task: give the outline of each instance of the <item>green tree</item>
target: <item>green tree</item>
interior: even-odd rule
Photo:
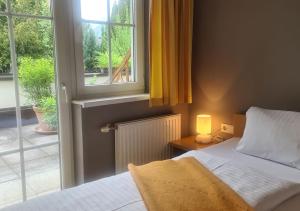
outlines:
[[[7,18],[2,16],[1,18],[0,16],[0,73],[6,73],[10,72],[10,51],[9,46],[8,31]]]
[[[91,71],[97,68],[98,66],[98,60],[99,50],[97,46],[97,38],[94,30],[92,29],[90,24],[85,24],[83,27],[83,46],[84,50],[83,51],[84,61],[84,65],[86,70]]]
[[[28,18],[14,18],[14,28],[16,43],[16,48],[17,54],[19,59],[25,56],[34,58],[51,57],[53,56],[53,38],[52,25],[50,21],[46,20],[39,20]],[[17,12],[28,14],[41,15],[50,15],[50,9],[49,0],[12,0],[12,9]],[[7,17],[0,17],[0,72],[5,73],[10,72],[10,55],[9,42],[7,28]],[[0,8],[2,11],[6,8],[4,2],[0,2]]]
[[[122,61],[124,57],[131,48],[131,41],[132,27],[128,26],[113,26],[111,29],[111,50],[112,64],[113,68],[118,67]],[[111,21],[117,23],[131,23],[131,0],[123,0],[121,1],[115,1],[112,7]],[[100,68],[106,68],[109,66],[107,44],[108,43],[107,39],[108,29],[103,27],[101,35],[102,40],[100,49],[99,58],[99,64]]]

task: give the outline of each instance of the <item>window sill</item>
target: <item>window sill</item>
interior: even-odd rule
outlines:
[[[75,100],[71,102],[76,105],[80,105],[83,108],[87,108],[101,106],[108,105],[125,103],[130,102],[142,101],[150,99],[149,98],[149,94],[136,94],[138,95],[133,95],[121,96],[113,97],[101,98],[85,100]]]

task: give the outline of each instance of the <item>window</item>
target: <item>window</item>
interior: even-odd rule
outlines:
[[[75,14],[75,40],[77,41],[75,45],[77,80],[77,90],[79,95],[99,94],[103,96],[119,95],[131,93],[138,93],[144,91],[144,71],[143,18],[143,7],[142,0],[77,0],[77,4]]]

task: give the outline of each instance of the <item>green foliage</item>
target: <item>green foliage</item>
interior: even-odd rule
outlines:
[[[10,51],[9,44],[8,33],[7,18],[5,17],[0,17],[0,73],[9,73],[10,71]]]
[[[0,0],[0,11],[5,11],[6,9],[6,5],[5,0]]]
[[[29,57],[25,57],[20,59],[19,73],[19,77],[21,84],[25,91],[27,95],[27,97],[35,106],[39,106],[42,98],[44,97],[48,97],[52,96],[52,89],[51,87],[54,81],[54,68],[52,60],[43,58],[39,59],[34,59]]]
[[[19,57],[29,57],[36,58],[47,57],[51,57],[53,53],[53,36],[52,25],[50,21],[46,20],[39,20],[28,18],[14,18],[14,27],[16,43],[16,50]],[[43,15],[49,15],[49,0],[12,0],[12,9],[17,12],[28,14]],[[8,34],[7,27],[7,17],[0,17],[0,73],[10,73],[10,54]],[[6,7],[4,1],[0,1],[0,9],[3,11]]]
[[[89,71],[94,70],[91,72],[97,72],[96,69],[98,68],[105,69],[109,69],[108,41],[108,28],[105,26],[101,26],[100,38],[98,41],[95,32],[88,23],[83,27],[84,39],[84,57],[85,69]],[[128,51],[131,47],[131,39],[132,27],[124,26],[113,26],[111,29],[111,50],[112,64],[112,68],[116,68],[120,65]],[[119,23],[130,23],[130,17],[131,19],[130,10],[130,0],[122,0],[115,3],[112,8],[112,21]],[[99,48],[95,47],[98,46],[99,41]]]
[[[97,48],[96,37],[95,31],[91,28],[90,24],[85,24],[83,28],[83,34],[84,32],[83,39],[83,45],[84,51],[83,49],[84,56],[84,63],[85,69],[89,70],[97,68],[98,64],[98,60],[97,58],[99,53],[99,49]]]
[[[53,52],[53,41],[52,28],[50,22],[42,20],[28,19],[21,19],[23,20],[18,20],[15,27],[15,31],[16,45],[18,56],[24,56],[36,58],[43,57],[48,57],[52,56]]]
[[[43,119],[51,128],[56,129],[57,129],[58,124],[57,113],[57,105],[55,97],[51,96],[49,97],[43,97],[40,102],[40,108],[43,113]]]
[[[120,1],[114,1],[114,3],[112,9],[112,15],[111,19],[113,22],[122,23],[130,23],[131,16],[130,11],[131,5],[131,0],[122,0]]]
[[[11,0],[12,4],[12,9],[13,7],[14,11],[25,14],[44,15],[49,15],[50,11],[50,7],[49,0]]]
[[[116,26],[112,28],[112,35],[111,39],[112,47],[112,56],[118,56],[123,58],[131,47],[131,27],[120,26]]]
[[[109,66],[109,57],[108,53],[101,53],[99,56],[99,67],[103,69],[108,68]],[[119,66],[123,59],[123,56],[118,56],[120,55],[113,54],[112,57],[112,66],[113,68],[117,68]]]

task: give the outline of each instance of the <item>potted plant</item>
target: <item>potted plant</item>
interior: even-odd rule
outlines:
[[[50,97],[43,97],[40,103],[40,110],[41,110],[43,114],[42,117],[42,121],[47,124],[48,128],[50,128],[54,131],[56,131],[58,126],[57,113],[57,109],[56,98],[54,96],[50,96]]]
[[[34,59],[30,57],[24,57],[20,59],[19,72],[19,77],[20,83],[24,90],[26,94],[27,100],[33,105],[33,109],[35,113],[38,120],[38,125],[35,129],[36,132],[45,134],[54,133],[56,132],[56,129],[47,124],[44,120],[43,114],[44,112],[41,106],[42,101],[49,97],[53,97],[53,91],[52,87],[54,82],[54,66],[52,60],[47,58],[42,58]]]

